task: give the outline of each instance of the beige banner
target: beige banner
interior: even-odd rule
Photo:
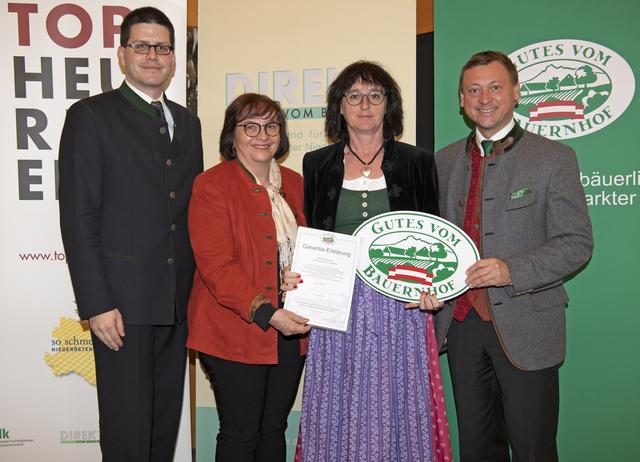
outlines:
[[[291,150],[284,164],[300,172],[304,153],[325,145],[323,112],[327,87],[344,66],[363,58],[379,62],[395,79],[401,88],[404,101],[405,119],[404,142],[415,142],[416,0],[400,0],[392,4],[382,0],[326,0],[322,2],[293,2],[289,0],[274,0],[266,3],[201,2],[199,12],[199,115],[202,119],[206,167],[219,162],[218,141],[226,106],[239,94],[249,91],[263,93],[279,101],[287,114]],[[213,398],[209,383],[198,369],[196,406],[213,406]]]

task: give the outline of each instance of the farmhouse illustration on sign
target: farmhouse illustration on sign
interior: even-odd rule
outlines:
[[[424,289],[437,294],[442,301],[452,298],[467,290],[464,271],[480,257],[472,240],[459,228],[447,221],[432,215],[416,212],[390,212],[375,217],[362,224],[353,234],[361,238],[361,251],[357,272],[361,279],[376,290],[398,300],[415,301]]]

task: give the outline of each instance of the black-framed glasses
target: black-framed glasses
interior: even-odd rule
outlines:
[[[243,127],[245,134],[250,137],[254,137],[258,136],[263,128],[268,136],[277,136],[280,132],[281,124],[276,122],[270,122],[264,125],[259,124],[254,122],[248,122],[244,124],[238,124],[235,126]]]
[[[134,43],[126,45],[133,49],[135,53],[142,54],[147,54],[152,47],[157,55],[168,55],[174,50],[174,46],[163,44],[155,44],[155,45],[139,42]]]
[[[385,97],[385,93],[380,90],[372,90],[368,93],[362,93],[358,91],[353,91],[343,94],[348,104],[355,106],[360,105],[364,96],[366,96],[370,104],[375,105],[379,105],[384,101]]]

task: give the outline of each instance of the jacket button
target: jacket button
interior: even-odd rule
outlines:
[[[273,287],[271,286],[266,286],[266,290],[273,291]]]
[[[459,207],[464,207],[465,205],[465,199],[461,198],[462,199],[459,199],[458,203]]]
[[[271,260],[267,260],[264,262],[268,265],[272,265],[273,263],[273,261]]]
[[[173,264],[174,263],[174,259],[175,258],[171,257],[167,259],[167,263],[169,264]]]
[[[160,127],[159,132],[159,133],[163,135],[167,133],[167,128],[163,126],[164,127]]]
[[[176,230],[176,226],[175,224],[171,224],[170,229],[172,230],[170,231],[174,231]]]
[[[266,235],[265,238],[267,240],[273,240],[273,236],[269,235]]]
[[[263,190],[260,188],[255,188],[251,191],[255,193],[259,193]]]
[[[259,216],[268,216],[268,213],[266,212],[259,212]]]
[[[173,162],[172,163],[172,159],[167,159],[166,161],[166,165],[167,167],[171,167]]]
[[[177,194],[173,191],[170,191],[169,196],[171,199],[175,199],[176,195]]]

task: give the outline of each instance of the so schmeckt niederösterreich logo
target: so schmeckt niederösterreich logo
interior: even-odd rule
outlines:
[[[370,219],[361,225],[354,234],[362,238],[363,247],[357,273],[362,280],[376,290],[396,299],[408,301],[416,301],[423,290],[434,292],[442,301],[452,298],[467,290],[464,271],[478,259],[478,252],[473,243],[465,233],[450,222],[428,214],[413,212],[390,212]]]
[[[635,82],[632,70],[626,61],[617,53],[599,44],[581,40],[563,39],[536,43],[513,52],[509,55],[518,70],[520,85],[520,99],[514,115],[524,129],[551,139],[561,140],[588,135],[605,127],[620,117],[630,104],[634,94]]]

